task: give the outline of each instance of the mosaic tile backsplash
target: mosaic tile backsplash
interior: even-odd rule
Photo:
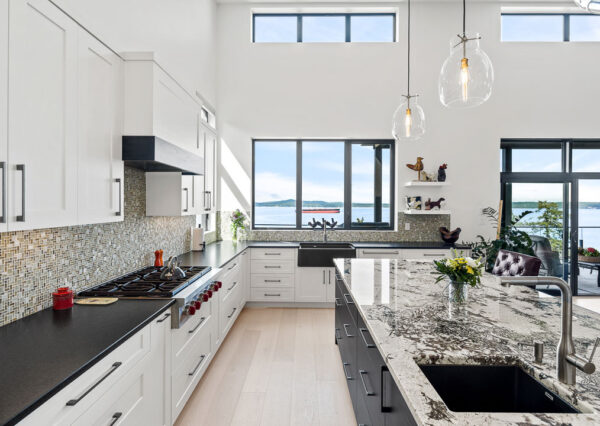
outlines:
[[[0,233],[0,326],[50,306],[52,302],[51,294],[57,287],[67,285],[77,291],[100,283],[130,271],[154,263],[154,249],[164,249],[165,261],[168,256],[190,251],[190,228],[195,226],[195,216],[177,218],[169,217],[145,217],[145,181],[143,171],[125,167],[124,191],[125,199],[124,222]]]
[[[327,231],[328,241],[390,242],[409,241],[441,241],[439,226],[450,228],[450,215],[407,215],[398,213],[398,231],[347,231],[343,230]],[[322,231],[304,230],[271,230],[267,231],[257,230],[248,230],[245,239],[251,241],[322,241]],[[225,240],[231,239],[230,220],[231,212],[222,212],[221,217],[221,237]],[[406,223],[410,224],[410,230],[405,230]]]

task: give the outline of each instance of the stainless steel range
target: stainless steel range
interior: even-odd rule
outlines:
[[[107,297],[130,298],[170,298],[176,300],[171,309],[171,322],[172,328],[178,328],[206,302],[221,288],[221,282],[214,281],[214,277],[221,270],[205,266],[177,266],[176,258],[174,262],[163,268],[147,267],[109,281],[81,292],[77,295],[84,297]]]

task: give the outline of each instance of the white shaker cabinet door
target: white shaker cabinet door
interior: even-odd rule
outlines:
[[[9,231],[71,225],[77,223],[77,41],[78,29],[75,23],[46,0],[10,0],[9,81],[9,205]]]
[[[0,3],[0,232],[7,231],[7,170],[7,145],[8,123],[7,119],[8,115],[8,98],[7,94],[8,74],[8,42],[9,38],[8,27],[8,2],[4,1]]]
[[[328,276],[327,276],[329,268],[311,267],[302,267],[298,269],[295,293],[295,302],[325,302],[326,300]]]
[[[78,134],[78,223],[83,224],[123,221],[123,164],[121,160],[122,128],[122,99],[123,93],[122,62],[119,57],[84,30],[80,30],[78,64],[79,81]]]

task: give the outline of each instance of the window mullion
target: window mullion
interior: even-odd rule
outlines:
[[[345,31],[346,29],[345,36],[345,41],[347,42],[351,42],[351,15],[347,14],[345,17]]]
[[[344,145],[345,149],[344,160],[344,229],[351,229],[351,201],[352,203],[351,194],[351,187],[352,165],[352,145],[351,141],[346,140]]]
[[[569,14],[565,14],[564,16],[563,14],[563,41],[567,42],[570,41],[570,16]]]
[[[303,40],[303,28],[302,15],[298,15],[297,18],[297,42],[301,43]]]
[[[296,143],[296,229],[302,229],[302,141],[298,140]]]

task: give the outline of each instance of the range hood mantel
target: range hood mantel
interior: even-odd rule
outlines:
[[[184,174],[199,175],[204,175],[204,159],[180,147],[155,136],[122,136],[122,158],[125,165],[147,171],[157,172],[163,171],[167,172],[180,171]]]

